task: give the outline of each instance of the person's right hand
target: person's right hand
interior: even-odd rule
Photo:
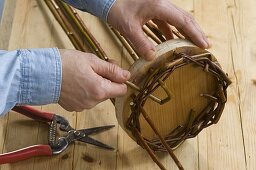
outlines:
[[[130,40],[133,45],[138,53],[147,60],[151,60],[155,58],[155,47],[153,43],[146,38],[142,29],[142,26],[150,20],[154,22],[164,34],[167,39],[172,39],[173,36],[170,25],[176,27],[179,32],[183,34],[187,39],[189,39],[201,48],[205,49],[210,47],[210,44],[206,36],[198,24],[195,20],[190,14],[178,7],[171,3],[170,0],[116,0],[116,1],[110,10],[108,17],[108,23],[112,25],[115,28],[123,35]]]
[[[65,109],[69,111],[81,111],[85,109],[89,109],[101,102],[107,99],[116,97],[121,96],[125,94],[127,90],[127,86],[123,83],[129,79],[130,75],[129,71],[123,69],[112,63],[109,63],[98,58],[94,55],[90,53],[85,53],[74,50],[60,50],[61,57],[62,63],[62,82],[61,93],[60,98],[58,103]]]

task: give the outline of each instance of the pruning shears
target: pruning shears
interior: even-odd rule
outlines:
[[[114,148],[92,138],[88,135],[96,134],[110,129],[114,127],[114,125],[105,126],[97,127],[86,129],[77,130],[71,127],[68,121],[63,117],[53,113],[45,112],[40,111],[28,106],[15,106],[12,110],[22,114],[26,116],[35,120],[47,123],[49,125],[48,138],[48,144],[46,145],[41,144],[37,145],[30,146],[22,149],[7,153],[0,154],[0,164],[12,163],[15,162],[20,161],[31,158],[37,156],[50,156],[54,155],[59,154],[65,151],[70,144],[75,141],[78,141],[90,144],[106,149],[110,150],[114,150]],[[66,132],[64,136],[60,137],[57,139],[56,135],[58,126],[60,131]]]

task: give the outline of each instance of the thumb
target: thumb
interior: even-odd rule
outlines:
[[[135,31],[131,33],[129,33],[128,37],[131,42],[133,45],[135,49],[143,58],[147,60],[151,60],[155,58],[155,47],[153,43],[145,36],[143,31],[141,27],[139,26],[138,26],[133,29]]]
[[[123,83],[128,80],[129,80],[130,76],[130,72],[126,70],[123,70],[122,68],[115,64],[107,62],[103,60],[101,60],[97,58],[93,64],[92,65],[93,70],[99,75],[112,81],[118,83]]]

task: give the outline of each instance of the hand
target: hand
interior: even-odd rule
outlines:
[[[61,57],[62,63],[62,82],[61,93],[59,103],[63,108],[69,111],[81,111],[85,109],[89,109],[101,102],[109,98],[113,98],[124,95],[127,91],[127,86],[123,83],[130,78],[130,73],[127,71],[122,69],[115,64],[109,63],[105,61],[99,59],[95,56],[93,54],[80,52],[75,50],[60,50]]]
[[[142,28],[143,25],[150,20],[153,20],[155,23],[164,34],[167,39],[171,39],[173,37],[170,25],[175,26],[186,38],[191,40],[197,45],[202,48],[209,48],[210,44],[207,39],[205,35],[201,29],[192,16],[188,13],[172,4],[169,0],[117,0],[111,9],[108,16],[108,22],[114,27],[123,35],[131,41],[135,48],[145,59],[150,60],[154,58],[155,54],[155,47],[152,42],[147,39],[144,34]]]

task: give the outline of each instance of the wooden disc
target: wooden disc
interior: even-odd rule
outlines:
[[[203,68],[191,63],[177,69],[166,79],[165,84],[172,93],[172,99],[163,105],[161,105],[148,98],[144,106],[143,107],[163,137],[166,136],[179,126],[185,125],[187,121],[191,110],[193,110],[198,114],[210,103],[209,99],[200,96],[200,94],[212,94],[216,91],[217,85],[216,77],[209,73],[205,72]],[[146,77],[149,69],[163,66],[166,62],[170,62],[174,60],[173,53],[184,53],[188,55],[195,55],[209,52],[199,48],[187,41],[178,39],[179,40],[171,40],[157,46],[157,53],[156,51],[157,58],[153,61],[146,61],[142,59],[137,60],[131,67],[130,71],[132,75],[130,81],[142,88],[143,81]],[[131,114],[130,102],[132,102],[131,95],[138,92],[128,86],[128,93],[123,97],[117,98],[115,103],[117,119],[122,128],[134,139],[136,139],[126,125],[128,119]],[[143,137],[149,140],[152,140],[156,139],[156,135],[141,114],[139,120],[141,129],[141,133]],[[160,86],[153,94],[159,98],[165,98],[166,94]]]

